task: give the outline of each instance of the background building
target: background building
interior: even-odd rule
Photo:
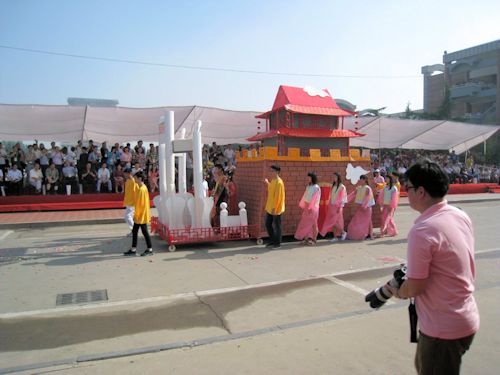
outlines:
[[[452,118],[461,118],[474,123],[493,123],[500,124],[500,87],[499,83],[500,67],[500,40],[491,42],[451,53],[444,52],[443,59],[443,64],[437,64],[422,67],[421,71],[424,76],[424,112],[428,113],[437,114],[446,112]]]

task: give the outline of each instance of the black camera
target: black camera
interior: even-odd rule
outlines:
[[[395,270],[393,274],[393,278],[384,285],[372,291],[365,296],[365,301],[369,303],[371,308],[377,309],[386,303],[393,295],[389,288],[386,286],[388,285],[394,288],[399,289],[404,280],[407,270],[406,265],[402,264]]]

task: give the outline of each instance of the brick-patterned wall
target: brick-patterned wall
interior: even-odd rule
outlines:
[[[307,184],[307,173],[313,171],[317,174],[319,183],[331,183],[334,172],[338,172],[342,177],[348,193],[354,190],[354,186],[345,178],[347,162],[343,161],[336,162],[332,161],[323,162],[307,161],[294,161],[282,160],[278,161],[268,160],[259,160],[252,162],[239,162],[235,178],[238,191],[238,200],[244,201],[247,205],[249,224],[257,224],[260,229],[258,236],[267,237],[264,222],[265,212],[264,208],[267,196],[267,187],[263,182],[264,178],[270,178],[270,165],[279,164],[281,168],[281,177],[285,183],[286,209],[282,221],[283,235],[293,235],[301,215],[301,210],[298,205]],[[345,225],[349,223],[355,209],[355,205],[351,203],[344,208]],[[374,227],[379,227],[380,220],[379,207],[375,206],[373,210],[373,221]],[[370,161],[359,161],[351,163],[370,171]]]

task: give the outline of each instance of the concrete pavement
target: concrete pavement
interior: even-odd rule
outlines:
[[[362,300],[365,292],[388,280],[392,267],[405,259],[405,235],[416,214],[404,205],[397,212],[396,220],[401,234],[395,238],[333,244],[323,240],[317,247],[301,247],[296,243],[287,243],[279,251],[270,251],[246,241],[181,247],[176,253],[159,252],[153,257],[123,258],[120,253],[130,244],[121,224],[14,229],[3,239],[0,262],[0,371],[83,373],[257,373],[369,373],[412,373],[411,359],[414,347],[407,342],[407,318],[404,304],[393,304],[373,313]],[[465,361],[474,374],[482,364],[500,365],[489,347],[499,346],[493,327],[498,326],[498,267],[499,263],[497,214],[500,202],[459,203],[472,216],[476,229],[478,260],[478,298],[483,319],[482,332]],[[55,305],[57,294],[106,288],[109,300],[104,302],[63,307]],[[165,244],[155,238],[154,249],[165,249]],[[112,358],[119,356],[125,358],[93,362],[98,358]]]

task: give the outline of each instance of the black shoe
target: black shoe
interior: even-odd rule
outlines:
[[[267,248],[271,248],[275,246],[274,243],[271,242],[271,243],[266,244],[265,247]]]
[[[130,250],[127,251],[123,253],[123,255],[128,256],[135,256],[137,254],[136,251],[134,251],[130,249]]]
[[[142,253],[141,252],[141,256],[147,256],[155,254],[153,252],[153,250],[148,249],[146,250]]]
[[[281,244],[275,244],[277,245],[273,245],[272,248],[273,249],[280,249],[281,248]]]

